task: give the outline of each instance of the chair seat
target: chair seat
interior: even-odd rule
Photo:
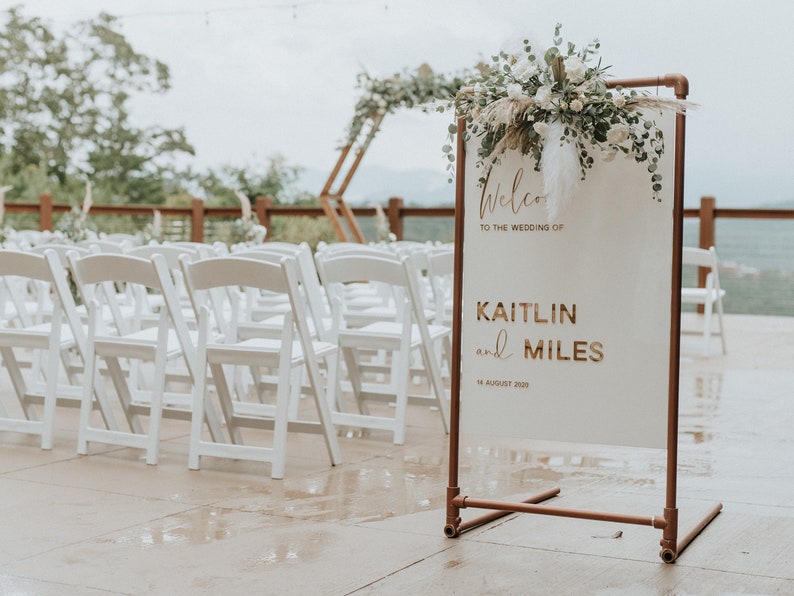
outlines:
[[[283,342],[279,339],[263,338],[259,337],[247,339],[234,344],[225,344],[219,343],[207,344],[207,361],[216,363],[233,362],[256,366],[269,366],[268,361],[274,365],[278,362],[278,358]],[[319,357],[324,357],[333,353],[338,347],[332,343],[315,341],[311,343],[315,354]],[[293,341],[291,351],[291,364],[295,366],[301,364],[304,360],[304,355],[299,341]]]
[[[339,334],[339,345],[355,345],[360,346],[371,343],[373,348],[386,347],[385,341],[392,345],[401,339],[403,326],[401,322],[379,321],[360,328],[341,330]],[[439,325],[427,325],[429,337],[434,340],[451,334],[451,328]],[[422,341],[420,331],[417,325],[413,324],[411,328],[410,347],[414,348],[419,346]]]
[[[48,345],[50,336],[52,335],[52,329],[51,325],[47,323],[27,327],[23,329],[8,327],[0,329],[0,346],[9,346],[45,349]],[[60,346],[61,350],[68,349],[75,344],[71,329],[68,325],[61,325]]]
[[[686,288],[682,288],[681,297],[682,303],[697,304],[702,304],[707,300],[716,301],[717,297],[713,289],[688,287]],[[723,298],[726,293],[724,289],[719,289],[719,298]]]
[[[95,336],[94,343],[96,353],[104,356],[119,357],[132,357],[146,359],[152,359],[157,347],[157,337],[158,329],[154,327],[149,327],[140,331],[121,336],[113,335]],[[169,331],[167,339],[166,355],[169,360],[182,354],[182,347],[176,334]]]

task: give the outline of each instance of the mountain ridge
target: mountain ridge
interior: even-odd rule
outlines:
[[[352,178],[344,196],[347,204],[363,206],[377,203],[383,205],[392,197],[401,197],[407,205],[414,205],[426,207],[447,205],[454,206],[455,194],[455,185],[449,183],[447,173],[428,169],[418,169],[403,171],[391,169],[383,166],[360,166]],[[319,194],[327,180],[329,173],[314,169],[307,168],[300,170],[295,188],[314,194]],[[340,175],[339,182],[343,179]]]

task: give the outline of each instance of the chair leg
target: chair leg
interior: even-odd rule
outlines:
[[[84,364],[84,371],[83,380],[84,384],[80,410],[78,436],[77,453],[85,456],[88,452],[88,441],[86,436],[90,425],[90,420],[93,407],[93,398],[95,391],[95,385],[102,380],[97,378],[98,374],[96,363],[96,356],[93,346],[93,341],[88,341]]]
[[[723,320],[723,307],[721,299],[722,298],[718,298],[717,303],[717,314],[719,326],[719,335],[721,343],[722,353],[724,354],[726,353],[726,349],[725,330]]]
[[[336,395],[339,390],[337,373],[338,369],[338,352],[326,357],[327,376],[324,388],[321,383],[321,379],[316,377],[309,371],[309,382],[318,412],[318,416],[322,427],[329,456],[332,465],[337,465],[342,461],[336,434],[336,429],[332,422],[331,408],[336,399]],[[321,395],[325,390],[326,396]],[[315,383],[311,378],[315,377]]]
[[[206,372],[207,366],[203,355],[199,355],[199,365],[203,364],[205,374],[198,372],[195,379],[192,397],[192,404],[191,423],[189,447],[188,468],[192,470],[196,470],[200,469],[200,450],[199,452],[204,416],[204,405],[207,393],[206,390]]]
[[[42,430],[41,445],[41,449],[52,450],[54,439],[54,427],[57,398],[58,374],[60,345],[60,322],[54,319],[53,326],[53,337],[50,338],[50,346],[47,357],[47,371],[46,386],[44,398],[44,410],[42,422],[43,426]]]
[[[436,399],[442,419],[442,423],[446,434],[449,434],[450,418],[449,406],[439,364],[435,357],[436,352],[431,345],[430,347],[423,345],[421,351],[425,362],[425,366],[432,390]]]
[[[141,434],[144,432],[142,424],[138,417],[131,409],[133,398],[125,378],[125,373],[117,357],[105,357],[107,369],[131,431],[137,434]]]
[[[704,354],[708,357],[710,354],[711,332],[712,327],[713,302],[707,302],[704,306]]]
[[[6,368],[19,401],[24,411],[26,419],[31,420],[38,420],[35,406],[26,399],[28,392],[28,386],[12,348],[3,346],[0,350],[3,365]]]
[[[396,360],[398,367],[396,371],[396,376],[394,380],[395,390],[395,424],[393,441],[395,445],[403,445],[405,441],[405,433],[408,395],[408,386],[410,374],[410,363],[411,357],[409,348],[392,353],[392,358]]]
[[[360,368],[360,355],[356,349],[347,347],[343,347],[342,351],[345,364],[352,391],[359,413],[366,415],[370,413],[367,404],[363,401],[361,396],[362,390],[362,378]]]
[[[215,362],[210,362],[209,366],[218,398],[231,440],[232,444],[243,444],[242,436],[238,427],[235,422],[234,407],[232,401],[232,397],[223,365]]]
[[[272,468],[271,475],[272,479],[283,479],[285,470],[286,444],[289,416],[291,392],[290,380],[292,376],[292,370],[288,363],[283,363],[279,368],[275,418],[274,423]]]
[[[158,347],[155,354],[154,364],[155,370],[149,416],[148,439],[146,463],[150,465],[157,465],[159,456],[159,445],[163,406],[163,402],[166,380],[167,358],[166,354],[169,318],[161,314],[160,319],[158,337]]]

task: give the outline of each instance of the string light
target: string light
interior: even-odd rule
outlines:
[[[126,19],[156,17],[165,17],[199,15],[204,15],[208,21],[210,14],[231,13],[265,10],[292,10],[293,18],[297,18],[298,9],[313,6],[345,6],[369,3],[369,0],[300,0],[288,2],[262,3],[203,9],[169,10],[158,10],[114,15],[118,19]],[[385,9],[388,10],[388,4],[385,4]]]

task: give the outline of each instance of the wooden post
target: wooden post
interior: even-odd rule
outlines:
[[[699,216],[700,221],[699,238],[699,247],[707,249],[715,245],[715,197],[711,196],[703,196],[701,200]]]
[[[51,193],[41,193],[39,196],[39,207],[40,231],[53,231],[53,197]]]
[[[270,209],[273,205],[273,201],[271,197],[263,196],[257,196],[255,199],[255,211],[259,223],[267,229],[269,234],[271,230]]]
[[[204,200],[197,198],[193,198],[191,206],[192,207],[191,222],[191,242],[203,242],[204,230]]]
[[[390,197],[388,204],[388,218],[390,230],[395,236],[398,241],[403,239],[403,228],[402,209],[404,205],[403,199],[398,197]]]
[[[701,200],[699,217],[700,221],[699,236],[699,247],[708,250],[711,246],[715,246],[715,207],[716,199],[712,196],[702,196]],[[701,267],[698,270],[698,286],[702,288],[706,287],[706,281],[709,269]],[[697,307],[700,314],[704,313],[704,308],[702,304]]]

